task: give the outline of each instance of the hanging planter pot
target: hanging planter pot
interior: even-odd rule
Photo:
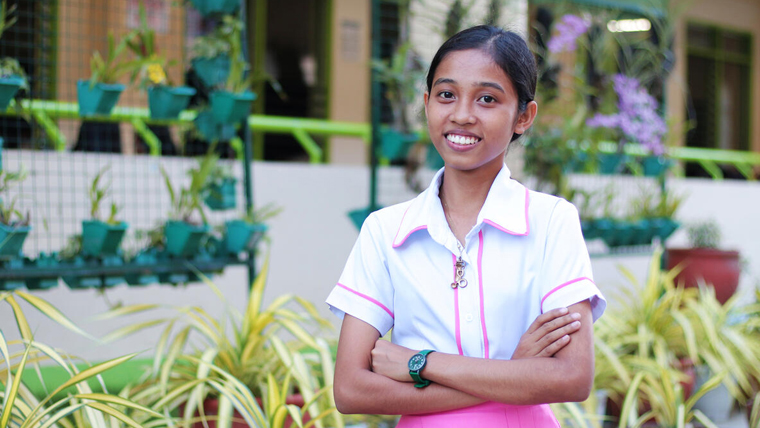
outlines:
[[[654,177],[658,177],[663,175],[672,167],[674,162],[670,159],[666,158],[662,156],[645,156],[641,161],[643,172],[645,176]]]
[[[650,223],[647,219],[641,219],[632,223],[631,224],[632,234],[631,238],[630,245],[643,245],[650,244],[652,240],[653,234],[653,230]]]
[[[426,156],[426,165],[430,168],[434,170],[440,170],[440,168],[444,167],[445,163],[443,159],[438,152],[433,144],[429,144],[427,147]]]
[[[76,269],[97,265],[97,262],[93,261],[88,262],[79,256],[70,261],[73,273],[62,277],[63,281],[72,289],[78,289],[99,288],[103,286],[103,282],[99,276],[80,276],[76,274]]]
[[[677,230],[680,224],[672,219],[662,217],[664,218],[655,218],[650,220],[650,223],[653,230],[654,237],[658,237],[662,243],[676,230]]]
[[[109,275],[102,278],[103,286],[107,288],[113,287],[127,282],[125,276],[115,275]],[[102,266],[123,266],[124,262],[122,258],[118,256],[111,256],[102,258]]]
[[[15,269],[24,269],[24,259],[20,257],[8,260],[5,262],[0,262],[0,268],[7,271],[11,271]],[[4,290],[8,291],[22,288],[26,285],[23,280],[11,279],[7,279],[5,280],[0,280],[0,290]]]
[[[109,115],[118,101],[119,97],[125,86],[121,84],[110,84],[98,83],[91,87],[88,80],[79,80],[77,84],[79,108],[79,115],[83,117],[98,115]]]
[[[625,162],[627,157],[625,154],[613,153],[598,153],[599,169],[599,173],[607,175],[619,173],[622,168]]]
[[[152,86],[148,88],[148,102],[151,119],[176,119],[182,111],[186,109],[191,97],[196,93],[196,89],[185,86],[174,87],[162,85]]]
[[[233,220],[225,223],[226,229],[223,241],[223,247],[227,254],[236,255],[244,251],[253,251],[268,229],[267,225],[260,223],[249,223],[242,220]]]
[[[246,91],[241,93],[232,93],[225,91],[215,91],[210,94],[210,108],[214,119],[217,123],[224,124],[236,124],[244,120],[250,114],[251,104],[256,98],[256,94],[250,91]]]
[[[116,255],[119,249],[122,240],[126,232],[128,225],[124,222],[113,224],[92,220],[82,221],[82,252],[84,256],[96,257],[111,256]]]
[[[36,290],[49,289],[58,286],[59,281],[57,276],[53,276],[49,277],[36,277],[33,279],[28,279],[26,282],[26,287],[31,290]],[[27,263],[28,267],[43,269],[55,268],[59,265],[59,261],[57,259],[57,254],[53,253],[49,255],[41,252],[36,259]]]
[[[198,114],[194,120],[194,124],[199,135],[202,139],[209,142],[216,141],[228,141],[235,137],[236,134],[234,126],[229,124],[222,124],[215,121],[213,114],[209,111],[203,111]]]
[[[240,0],[191,0],[191,2],[196,9],[205,17],[213,15],[224,14],[232,14],[236,13],[240,6]]]
[[[232,177],[221,179],[221,182],[215,182],[209,185],[207,189],[207,195],[204,200],[207,206],[213,210],[226,210],[236,208],[236,186],[237,180]]]
[[[160,282],[158,275],[153,273],[152,268],[158,264],[157,256],[151,251],[146,252],[139,252],[130,263],[139,267],[145,267],[137,272],[125,275],[125,279],[128,284],[132,286],[143,286]]]
[[[196,225],[181,221],[170,220],[165,223],[164,231],[166,242],[166,250],[169,255],[179,257],[189,257],[197,254],[201,246],[209,231],[209,226],[205,224],[200,225]]]
[[[192,59],[191,63],[195,72],[206,87],[213,88],[223,84],[227,81],[231,66],[231,62],[229,56],[225,54],[221,54],[211,58],[203,57],[199,57]]]
[[[419,138],[417,134],[413,133],[406,134],[391,128],[384,128],[380,130],[381,138],[381,142],[380,153],[381,157],[388,159],[391,161],[405,159],[411,147]]]
[[[25,240],[31,229],[31,226],[11,226],[0,223],[0,258],[10,258],[19,257]]]
[[[11,101],[14,97],[20,88],[20,87],[24,85],[24,78],[17,76],[10,76],[8,77],[0,78],[0,111],[5,111],[8,107]]]
[[[581,224],[582,234],[585,240],[589,240],[594,239],[599,237],[599,230],[596,226],[596,219],[582,219]]]

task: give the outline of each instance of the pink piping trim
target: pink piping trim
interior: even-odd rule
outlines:
[[[397,248],[402,245],[403,245],[406,240],[413,233],[419,230],[427,229],[427,225],[418,226],[409,232],[404,237],[400,242],[396,242],[405,218],[407,213],[411,207],[411,204],[404,213],[395,237],[393,243],[392,247]]]
[[[458,292],[459,288],[458,287],[454,289],[455,320],[455,334],[458,351],[459,355],[463,355],[463,351],[461,341],[460,320],[459,311]],[[456,257],[452,252],[452,256],[454,271],[456,274]]]
[[[499,225],[493,221],[488,219],[484,219],[484,223],[486,223],[504,232],[512,235],[521,236],[525,236],[529,234],[530,229],[528,213],[529,205],[529,191],[526,187],[525,191],[526,195],[525,196],[525,214],[526,230],[524,233],[520,233],[509,230]]]
[[[583,280],[587,280],[593,283],[595,283],[590,278],[586,277],[580,277],[567,282],[560,285],[551,290],[550,292],[545,295],[541,301],[541,311],[543,314],[543,304],[544,302],[550,295],[566,286]]]
[[[480,300],[480,311],[481,325],[483,333],[484,347],[484,358],[489,359],[489,342],[486,327],[484,311],[484,295],[482,277],[482,266],[483,244],[483,232],[481,228],[478,235],[479,237],[479,245],[477,263],[478,276]]]
[[[359,296],[373,303],[378,306],[386,312],[393,319],[395,319],[393,312],[380,302],[377,300],[369,296],[352,289],[342,284],[338,283],[337,285],[342,288]]]

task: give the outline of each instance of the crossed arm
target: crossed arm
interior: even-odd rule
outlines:
[[[421,375],[434,383],[421,389],[414,387],[407,366],[408,359],[417,352],[379,339],[379,332],[368,324],[349,315],[344,318],[339,341],[334,388],[337,408],[342,413],[389,414],[421,414],[462,408],[490,401],[521,405],[586,400],[592,387],[594,362],[593,345],[593,324],[590,305],[587,300],[569,307],[565,315],[558,309],[539,316],[521,339],[511,360],[490,360],[436,352],[428,355],[428,362]],[[580,326],[572,322],[579,317]]]

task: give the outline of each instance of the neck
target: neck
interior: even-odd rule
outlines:
[[[446,168],[439,194],[447,220],[452,231],[459,241],[464,244],[466,235],[475,224],[479,213],[485,201],[492,184],[500,169],[493,171],[476,170],[472,171],[464,171]]]

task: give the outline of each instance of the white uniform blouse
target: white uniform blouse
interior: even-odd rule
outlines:
[[[382,209],[370,215],[364,223],[338,283],[326,300],[331,310],[341,318],[347,313],[372,325],[383,336],[393,327],[392,342],[414,350],[425,349],[474,357],[510,359],[520,338],[537,316],[551,309],[568,306],[589,299],[594,321],[604,312],[606,301],[593,281],[588,251],[583,240],[577,209],[564,199],[528,190],[512,178],[505,164],[494,181],[474,227],[466,236],[464,252],[466,288],[451,289],[456,259],[459,255],[455,237],[448,226],[438,195],[443,169],[436,174],[429,188],[413,200]]]

